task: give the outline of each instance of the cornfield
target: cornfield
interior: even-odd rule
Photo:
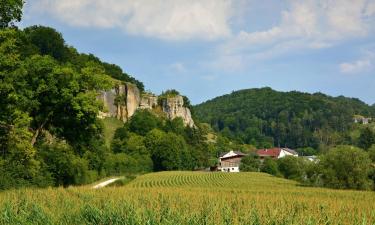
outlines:
[[[0,224],[169,224],[210,224],[214,225],[221,224],[375,224],[375,196],[374,192],[338,190],[304,187],[293,181],[277,178],[261,173],[216,173],[194,172],[159,172],[140,176],[128,184],[122,187],[109,187],[95,190],[89,187],[81,187],[13,190],[0,193]]]

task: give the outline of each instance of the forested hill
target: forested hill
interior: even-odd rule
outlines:
[[[256,145],[258,147],[266,147],[270,145],[275,145],[286,146],[295,148],[308,146],[316,148],[323,145],[342,144],[348,144],[353,142],[350,132],[353,125],[353,116],[358,114],[368,117],[375,117],[375,112],[374,108],[355,98],[348,98],[341,96],[337,97],[333,97],[320,93],[311,94],[294,91],[290,92],[279,92],[266,87],[259,89],[249,89],[237,91],[213,99],[198,105],[193,108],[199,121],[209,123],[215,130],[220,132],[225,136],[235,139],[243,143]]]

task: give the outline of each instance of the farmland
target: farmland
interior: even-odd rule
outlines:
[[[82,187],[10,190],[0,193],[0,224],[375,224],[375,197],[374,192],[339,190],[303,187],[292,181],[274,177],[261,173],[235,173],[173,172],[159,172],[140,176],[123,187],[110,187],[94,190],[90,187]]]

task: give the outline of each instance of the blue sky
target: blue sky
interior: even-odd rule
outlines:
[[[173,88],[188,96],[194,104],[240,89],[269,86],[277,90],[286,91],[295,90],[309,92],[322,92],[335,96],[341,95],[358,98],[369,104],[375,104],[375,0],[210,0],[58,0],[28,0],[20,27],[38,24],[54,27],[62,33],[67,43],[75,47],[81,52],[92,53],[105,61],[119,65],[128,73],[143,82],[148,90],[158,94],[167,89]]]

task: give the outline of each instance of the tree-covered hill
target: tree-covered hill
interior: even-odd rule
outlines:
[[[181,118],[177,118],[171,121],[154,112],[138,111],[126,124],[114,118],[103,120],[98,117],[99,112],[104,110],[103,102],[98,99],[98,94],[105,90],[112,89],[116,83],[123,81],[135,84],[141,92],[145,91],[142,83],[124,72],[119,66],[104,62],[92,54],[79,53],[75,48],[66,44],[61,33],[50,27],[33,26],[22,29],[13,26],[12,21],[19,21],[18,17],[10,20],[3,17],[3,7],[0,8],[0,190],[28,186],[35,186],[39,187],[76,185],[92,182],[102,177],[127,173],[142,173],[157,170],[190,170],[207,166],[210,155],[204,138],[205,134],[197,127],[185,127]],[[14,1],[6,1],[7,9],[19,6],[13,5]],[[186,107],[190,107],[190,101],[184,96]],[[176,90],[172,94],[179,94]]]
[[[273,145],[286,146],[296,148],[310,146],[316,148],[323,145],[346,144],[351,144],[353,141],[349,133],[353,125],[353,116],[358,114],[368,117],[375,117],[375,112],[374,107],[371,107],[358,99],[352,98],[348,98],[341,96],[337,97],[333,97],[320,93],[311,94],[294,91],[290,92],[280,92],[267,88],[261,88],[259,89],[249,89],[237,91],[213,99],[198,105],[194,107],[197,118],[202,122],[207,122],[217,131],[228,137],[243,143],[256,145],[258,147],[265,147]]]

